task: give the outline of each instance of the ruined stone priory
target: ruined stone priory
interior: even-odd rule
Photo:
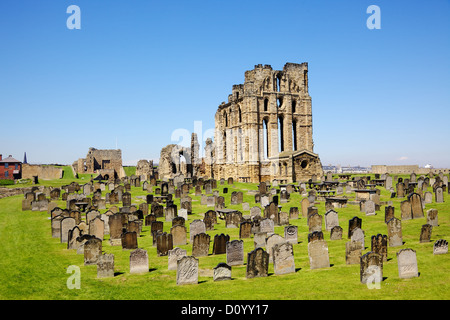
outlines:
[[[310,179],[313,175],[322,176],[323,172],[320,158],[313,150],[314,146],[313,139],[311,98],[308,92],[308,63],[286,63],[282,70],[273,70],[270,65],[256,65],[253,70],[246,71],[244,84],[233,85],[232,92],[228,97],[228,102],[222,102],[219,106],[215,115],[215,135],[214,142],[215,160],[211,171],[215,179],[227,178],[231,177],[237,181],[242,180],[254,183],[276,179],[292,182]]]

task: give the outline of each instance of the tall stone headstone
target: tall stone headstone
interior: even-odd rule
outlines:
[[[196,219],[190,223],[190,229],[189,227],[190,237],[190,242],[193,242],[194,237],[196,234],[205,233],[206,233],[206,227],[205,223],[201,220],[200,219]]]
[[[338,226],[339,226],[338,212],[337,214],[337,212],[333,210],[330,210],[326,212],[325,217],[325,230],[327,231],[331,231],[333,227]]]
[[[403,249],[397,252],[397,258],[399,278],[405,279],[406,278],[419,277],[418,270],[417,259],[415,250],[407,248],[408,249]]]
[[[246,278],[264,277],[268,276],[269,254],[262,248],[257,248],[252,251],[248,253],[247,257],[246,274]]]
[[[171,233],[168,233],[164,232],[162,233],[157,235],[156,238],[156,243],[157,255],[160,256],[167,256],[169,251],[173,249],[173,237]]]
[[[388,242],[390,247],[394,247],[403,245],[402,230],[402,221],[394,217],[390,219],[387,223],[388,237]]]
[[[103,278],[114,277],[114,254],[103,254],[98,257],[97,264],[97,278]]]
[[[441,187],[439,187],[435,189],[435,202],[438,203],[442,203],[444,202],[443,193],[443,188]]]
[[[371,251],[379,254],[383,257],[383,261],[386,262],[387,260],[387,247],[388,239],[387,235],[377,234],[378,235],[373,235],[371,238]]]
[[[420,237],[420,243],[429,242],[430,242],[432,230],[432,225],[428,224],[424,224],[426,225],[422,225]]]
[[[288,242],[276,244],[272,247],[273,254],[274,274],[280,274],[295,273],[295,263],[294,258],[293,245]]]
[[[177,263],[177,276],[176,281],[177,285],[198,284],[198,259],[192,256],[183,256]]]
[[[349,241],[347,242],[346,243],[346,249],[345,254],[346,260],[346,264],[358,264],[360,263],[361,253],[363,249],[361,242]]]
[[[411,214],[413,219],[420,218],[424,216],[422,201],[422,200],[420,195],[416,193],[413,193],[408,196],[408,199],[411,205]]]
[[[177,270],[177,266],[178,260],[180,260],[182,257],[187,256],[187,250],[182,249],[178,247],[173,248],[175,249],[169,250],[168,255],[168,270]]]
[[[328,250],[328,248],[327,244],[325,240],[317,240],[308,243],[308,252],[310,265],[310,269],[326,268],[330,266]]]
[[[266,238],[266,249],[269,254],[269,262],[273,263],[273,253],[272,249],[275,244],[278,244],[286,242],[286,240],[281,236],[277,234],[272,234]]]
[[[210,236],[203,232],[201,233],[196,233],[194,237],[192,243],[192,256],[196,257],[207,256],[209,252],[210,242]]]
[[[229,266],[238,265],[243,265],[244,263],[244,245],[243,240],[232,240],[232,241],[226,243],[226,253],[227,263]]]
[[[102,255],[102,242],[101,240],[94,237],[94,238],[90,239],[84,243],[84,265],[96,265],[99,257],[100,256]]]
[[[176,225],[171,228],[170,232],[172,235],[173,245],[176,246],[186,245],[187,241],[187,234],[186,227],[183,225]]]
[[[360,279],[361,283],[366,284],[380,284],[383,279],[383,257],[379,254],[370,251],[362,256],[360,260]]]
[[[427,224],[432,225],[430,226],[437,227],[438,225],[438,210],[436,209],[430,209],[428,210],[427,211]]]
[[[149,272],[149,262],[148,255],[147,251],[139,248],[136,249],[130,252],[129,264],[130,266],[130,273],[132,274],[145,273]]]

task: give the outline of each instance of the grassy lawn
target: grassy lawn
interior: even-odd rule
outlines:
[[[355,216],[362,218],[362,228],[365,232],[366,247],[362,254],[370,251],[370,237],[379,233],[387,235],[387,228],[384,222],[384,206],[373,216],[366,216],[357,205],[349,205],[345,208],[335,209],[339,215],[339,222],[343,230],[343,240],[331,242],[329,233],[323,225],[324,237],[328,244],[331,268],[310,270],[307,247],[308,226],[305,218],[301,217],[301,194],[293,193],[288,204],[282,204],[282,211],[289,212],[289,208],[295,206],[300,208],[300,218],[289,222],[298,227],[298,244],[294,245],[295,273],[286,275],[275,275],[271,263],[268,277],[251,279],[245,277],[246,266],[232,266],[232,281],[213,282],[212,271],[219,262],[226,262],[226,255],[211,255],[214,235],[222,233],[230,235],[230,240],[239,239],[239,230],[235,228],[225,228],[225,222],[219,219],[215,229],[207,232],[211,237],[210,256],[199,258],[199,285],[176,286],[176,271],[167,270],[167,257],[158,257],[150,233],[150,227],[144,226],[138,241],[139,247],[148,250],[150,273],[132,276],[129,272],[129,258],[130,252],[119,247],[109,245],[109,235],[104,236],[103,252],[115,254],[115,278],[97,279],[96,266],[84,266],[83,257],[51,237],[49,214],[45,212],[21,211],[22,195],[0,199],[0,299],[43,299],[54,300],[85,299],[126,300],[130,299],[175,300],[181,299],[214,300],[253,299],[257,300],[326,299],[388,299],[432,299],[445,300],[450,298],[450,254],[433,256],[433,243],[440,238],[450,241],[450,196],[445,192],[444,203],[427,204],[424,211],[435,207],[439,212],[439,226],[433,229],[430,243],[418,243],[421,226],[426,223],[426,218],[402,221],[404,246],[394,248],[388,247],[388,260],[383,267],[383,281],[380,289],[370,289],[360,282],[360,266],[345,264],[345,245],[347,241],[348,221]],[[399,279],[396,252],[404,248],[416,249],[420,277],[411,279]],[[226,184],[217,186],[228,208],[238,209],[245,215],[250,213],[242,210],[242,205],[230,205],[231,192],[237,190],[244,191],[244,202],[249,202],[251,207],[255,205],[253,195],[248,195],[246,190],[257,190],[257,184],[236,183],[231,185]],[[71,276],[66,271],[70,265],[79,266],[81,271],[81,289],[67,289],[66,281]],[[200,203],[200,197],[195,196],[191,188],[193,214],[189,216],[186,226],[195,219],[201,219],[208,208]],[[82,176],[77,179],[65,172],[64,179],[53,181],[40,181],[45,185],[57,186],[76,181],[84,184],[90,177]],[[405,199],[390,199],[390,193],[381,186],[381,201],[393,200],[396,218],[400,218],[400,202]],[[132,203],[137,204],[145,201],[135,197],[148,194],[142,188],[132,187]],[[253,239],[244,239],[244,257],[254,248]],[[325,215],[325,204],[323,200],[317,206],[320,215]],[[192,243],[181,247],[190,255],[192,251]],[[275,232],[284,236],[284,226],[277,226]],[[164,222],[164,231],[170,232],[171,222]],[[223,187],[229,187],[229,194],[222,194]],[[59,205],[65,209],[65,201],[58,201]],[[174,199],[175,204],[180,208],[180,199]],[[354,197],[354,193],[346,195]]]

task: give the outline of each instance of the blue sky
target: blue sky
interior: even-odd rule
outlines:
[[[227,99],[233,84],[243,83],[245,71],[257,64],[269,64],[280,70],[286,62],[309,63],[309,88],[312,99],[314,150],[321,158],[323,165],[333,164],[369,166],[373,164],[431,164],[435,167],[450,167],[450,2],[446,0],[422,1],[323,1],[190,1],[42,0],[38,1],[2,0],[0,4],[0,109],[2,113],[0,129],[0,153],[22,159],[25,151],[30,163],[70,163],[87,154],[89,147],[105,149],[119,147],[122,151],[124,165],[136,164],[139,159],[158,159],[162,147],[174,142],[171,135],[179,128],[192,133],[195,121],[200,121],[203,139],[214,126],[214,115],[219,104]],[[71,30],[66,27],[67,7],[73,4],[81,8],[81,30]],[[369,30],[366,25],[368,5],[379,5],[381,12],[381,30]]]

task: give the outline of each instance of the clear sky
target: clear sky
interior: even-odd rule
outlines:
[[[253,69],[255,64],[269,64],[279,71],[286,62],[309,63],[309,90],[312,98],[314,151],[319,154],[323,165],[333,164],[369,166],[373,164],[431,164],[435,167],[450,167],[450,2],[446,0],[420,1],[366,0],[225,1],[69,0],[0,0],[0,153],[22,160],[25,151],[30,163],[70,163],[87,155],[89,147],[103,149],[121,148],[124,165],[135,165],[139,159],[159,159],[161,147],[178,142],[175,132],[193,132],[196,121],[203,141],[214,126],[214,115],[220,102],[227,100],[233,84],[244,83],[244,71]],[[370,15],[365,11],[372,3],[380,8],[381,29],[368,30],[366,22]],[[69,5],[77,5],[81,11],[81,29],[68,29],[66,21],[72,14],[66,12]]]

